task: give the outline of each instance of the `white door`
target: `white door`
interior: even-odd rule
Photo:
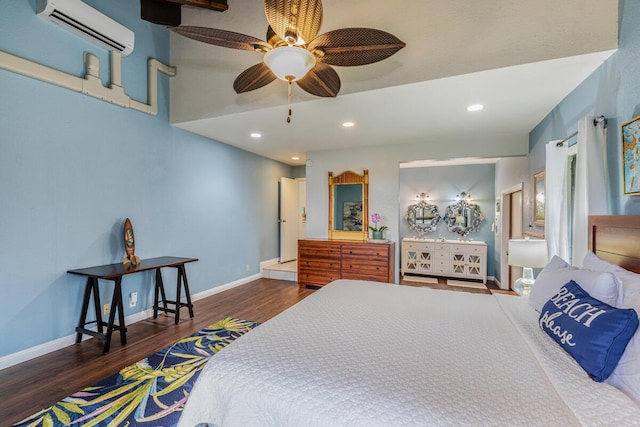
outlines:
[[[508,261],[508,239],[521,237],[522,229],[522,221],[523,185],[522,183],[501,191],[501,199],[500,252],[500,289],[510,289],[512,281],[521,276],[513,274],[511,270],[513,267],[509,266]]]
[[[298,227],[299,183],[293,179],[282,177],[280,179],[280,217],[279,221],[280,229],[280,263],[295,260],[297,257],[297,243],[299,235]]]

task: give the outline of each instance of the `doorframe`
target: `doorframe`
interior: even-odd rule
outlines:
[[[297,259],[297,241],[299,238],[299,228],[300,224],[299,219],[300,216],[297,212],[299,208],[300,185],[298,180],[294,178],[280,177],[279,181],[278,224],[278,228],[279,238],[278,236],[279,246],[278,263],[288,262]],[[283,188],[285,180],[293,181],[290,183],[286,185],[295,184],[295,203],[285,199]],[[290,251],[289,256],[283,258],[283,250],[284,246],[283,237],[289,237],[291,245],[286,246]],[[292,211],[293,218],[288,217],[288,213],[283,211],[283,202],[294,206],[288,206]],[[288,222],[287,228],[291,233],[284,233],[285,222]]]
[[[511,232],[511,199],[510,195],[515,192],[522,191],[521,206],[521,212],[523,212],[524,194],[524,183],[522,182],[506,189],[502,190],[501,195],[500,243],[499,247],[500,261],[500,282],[498,282],[499,288],[508,290],[510,286],[509,281],[508,248],[508,243]]]

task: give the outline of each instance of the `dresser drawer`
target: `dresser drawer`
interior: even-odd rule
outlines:
[[[432,256],[434,260],[449,260],[450,256],[450,253],[447,251],[440,251],[432,253]]]
[[[298,264],[300,269],[322,270],[329,271],[338,271],[340,267],[340,258],[332,259],[309,257],[303,257],[298,260]]]
[[[450,271],[450,267],[451,265],[450,259],[446,258],[448,259],[439,259],[434,261],[433,263],[433,267],[434,271],[442,272],[446,272]]]
[[[388,274],[388,267],[387,263],[376,261],[369,260],[363,261],[343,260],[341,264],[342,270],[343,273],[348,272],[359,272],[378,273],[386,275]]]
[[[303,258],[330,259],[339,260],[341,255],[340,247],[328,247],[325,245],[320,245],[316,244],[314,245],[299,245],[299,256]]]
[[[300,270],[298,274],[298,283],[317,285],[321,286],[329,283],[340,278],[339,270],[334,273],[311,270]]]
[[[376,258],[382,260],[387,261],[389,256],[389,245],[377,245],[373,244],[369,245],[361,245],[343,244],[341,253],[343,259],[348,257],[367,258]]]
[[[411,242],[403,242],[402,248],[412,250],[424,250],[431,251],[435,248],[433,243]]]
[[[368,274],[343,272],[342,277],[343,279],[360,280],[377,281],[375,282],[392,283],[388,279],[388,275],[374,274]]]
[[[451,247],[451,245],[442,243],[435,243],[434,245],[434,249],[435,251],[444,252],[449,252]]]
[[[447,275],[450,274],[450,266],[448,265],[434,265],[431,272],[433,274],[443,275]]]
[[[481,245],[464,245],[460,244],[462,245],[452,245],[451,249],[453,253],[454,252],[466,253],[479,254],[483,253],[485,247]]]

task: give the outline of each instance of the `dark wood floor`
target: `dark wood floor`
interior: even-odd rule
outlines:
[[[313,289],[300,289],[296,282],[268,279],[261,279],[220,293],[198,301],[194,303],[195,317],[191,319],[182,319],[178,325],[174,324],[172,316],[160,315],[157,320],[149,319],[128,326],[127,346],[121,346],[118,335],[114,333],[110,353],[102,355],[102,341],[90,339],[23,363],[0,371],[0,426],[11,425],[77,391],[96,382],[184,337],[188,336],[216,321],[228,316],[248,320],[264,322],[313,293]],[[488,291],[469,288],[450,287],[442,280],[437,284],[430,284],[402,281],[402,285],[421,286],[461,291],[489,293]],[[496,284],[488,283],[491,292],[497,290]]]
[[[180,323],[175,325],[171,316],[162,314],[156,320],[148,319],[128,326],[126,346],[121,346],[118,333],[114,333],[110,352],[102,356],[103,341],[90,339],[9,368],[0,371],[0,426],[11,425],[77,391],[96,382],[141,359],[227,316],[253,321],[264,322],[312,293],[311,289],[302,289],[294,282],[269,279],[261,279],[194,302],[195,318],[186,318],[184,309]]]

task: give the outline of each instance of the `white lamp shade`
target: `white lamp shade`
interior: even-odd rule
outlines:
[[[540,240],[536,239],[532,240],[528,239],[510,239],[508,247],[508,264],[514,266],[536,268],[541,268],[545,266],[548,261],[547,246],[545,240]]]
[[[264,62],[279,79],[286,81],[295,81],[300,79],[305,76],[308,71],[315,66],[316,60],[314,55],[304,48],[291,46],[283,46],[268,51],[264,56]]]

